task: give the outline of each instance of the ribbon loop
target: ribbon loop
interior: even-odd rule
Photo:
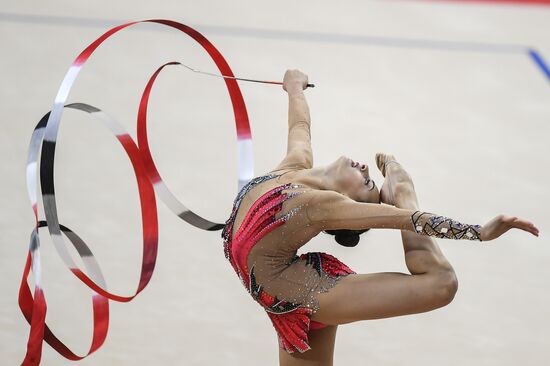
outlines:
[[[31,326],[26,355],[22,365],[36,365],[40,363],[43,339],[63,356],[71,360],[79,360],[94,352],[103,344],[108,330],[109,314],[108,299],[123,302],[129,302],[147,286],[155,268],[158,246],[158,226],[155,193],[177,215],[188,223],[205,230],[220,230],[223,225],[205,219],[185,207],[170,191],[162,180],[153,161],[148,144],[146,127],[149,96],[156,78],[163,68],[169,65],[180,65],[180,62],[170,62],[158,68],[147,84],[141,98],[137,119],[138,145],[122,126],[100,109],[85,103],[65,104],[74,83],[81,69],[97,48],[112,35],[130,26],[144,22],[161,24],[181,31],[196,40],[211,57],[223,75],[233,76],[233,72],[219,51],[201,34],[188,26],[171,20],[153,19],[122,24],[109,30],[85,48],[76,58],[67,72],[57,93],[52,109],[39,121],[32,134],[27,157],[27,189],[36,221],[36,226],[31,235],[28,253],[20,288],[19,304],[23,314]],[[106,125],[118,139],[129,158],[136,176],[141,206],[143,238],[143,255],[139,282],[134,294],[129,296],[118,295],[108,291],[100,268],[89,246],[74,232],[59,222],[56,203],[54,177],[55,150],[59,128],[64,107],[86,112]],[[41,273],[38,229],[45,226],[48,230],[56,250],[67,267],[84,283],[95,292],[93,299],[94,326],[92,343],[87,354],[83,356],[76,355],[55,336],[45,323],[47,306],[41,281]],[[237,80],[230,78],[224,79],[233,107],[237,136],[239,189],[253,177],[253,161],[251,133],[245,104]],[[62,233],[67,237],[82,259],[86,268],[86,274],[76,265],[68,251]],[[37,191],[38,173],[46,221],[38,220]],[[31,268],[35,277],[34,299],[27,281]]]

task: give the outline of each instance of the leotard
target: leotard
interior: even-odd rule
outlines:
[[[308,231],[307,214],[302,209],[304,202],[300,202],[299,196],[307,190],[305,186],[289,183],[275,186],[259,197],[251,206],[239,227],[234,227],[238,210],[246,194],[259,184],[280,177],[275,174],[268,174],[253,179],[241,189],[234,202],[233,209],[222,233],[225,255],[248,292],[265,310],[277,333],[279,346],[290,354],[296,351],[303,352],[309,350],[308,337],[309,330],[322,328],[326,325],[311,320],[311,316],[319,308],[315,294],[327,291],[334,286],[339,278],[356,272],[331,255],[319,252],[304,253],[296,256],[297,248],[305,243],[284,239],[293,236],[295,230]],[[275,236],[269,234],[279,228],[282,232]]]

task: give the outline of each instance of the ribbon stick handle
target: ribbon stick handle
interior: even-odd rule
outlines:
[[[283,85],[283,82],[276,82],[260,81],[256,81],[259,82],[268,83],[272,84]],[[306,88],[311,88],[315,87],[315,84],[308,83],[306,86]],[[236,78],[239,80],[251,81],[255,81],[257,80],[246,79],[242,79]]]

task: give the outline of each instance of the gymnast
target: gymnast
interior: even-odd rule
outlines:
[[[364,320],[385,318],[430,311],[450,304],[457,290],[457,279],[454,271],[433,238],[491,241],[515,227],[537,236],[539,231],[533,223],[516,217],[499,215],[484,225],[468,225],[440,215],[421,211],[411,177],[393,155],[376,153],[376,164],[385,179],[380,191],[369,175],[369,166],[342,156],[328,166],[313,167],[309,110],[304,94],[308,81],[307,76],[298,70],[287,70],[284,76],[283,89],[288,93],[289,105],[287,155],[275,169],[248,182],[236,197],[231,214],[222,231],[225,255],[250,295],[264,308],[277,333],[280,365],[332,365],[337,325]],[[360,232],[379,228],[400,230],[409,274],[395,272],[358,274],[330,254],[315,252],[297,255],[297,250],[323,231],[336,234],[335,238],[341,245],[352,246],[357,244]]]

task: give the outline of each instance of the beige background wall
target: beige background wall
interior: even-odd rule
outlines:
[[[279,80],[287,68],[301,68],[318,87],[306,93],[311,107],[315,164],[325,164],[344,154],[373,165],[376,151],[393,152],[412,173],[423,209],[474,223],[483,223],[501,212],[531,219],[542,230],[539,239],[517,231],[487,245],[439,240],[440,245],[459,276],[459,292],[450,306],[424,314],[339,326],[334,364],[406,365],[543,365],[550,357],[550,309],[547,285],[550,278],[549,197],[550,82],[521,48],[534,46],[550,61],[550,8],[400,1],[278,2],[168,1],[160,3],[123,1],[57,2],[8,2],[0,10],[0,98],[2,105],[0,208],[0,291],[0,358],[5,365],[17,364],[23,358],[29,328],[17,308],[17,290],[34,221],[25,190],[26,149],[34,125],[49,108],[69,64],[84,47],[111,26],[130,20],[167,17],[195,27],[217,46],[238,76]],[[111,326],[105,346],[80,365],[224,364],[229,365],[277,364],[277,336],[262,309],[251,300],[224,258],[220,234],[200,231],[174,217],[161,202],[159,206],[160,246],[156,271],[148,288],[130,304],[111,303]],[[141,255],[140,220],[136,186],[129,162],[110,133],[76,111],[65,112],[56,159],[56,185],[61,222],[74,230],[90,244],[104,271],[110,289],[127,295],[135,290]],[[149,132],[153,154],[165,182],[186,205],[214,221],[225,221],[236,193],[236,149],[231,108],[222,81],[173,68],[161,75],[151,98]],[[114,115],[135,137],[135,116],[140,94],[151,72],[163,62],[177,60],[207,71],[216,71],[213,63],[191,39],[158,26],[139,26],[111,38],[86,65],[68,101],[92,103]],[[57,334],[78,352],[85,353],[91,338],[91,293],[65,269],[44,230],[40,232],[49,323]],[[279,87],[241,83],[253,131],[256,175],[269,170],[283,157],[286,141],[286,95]],[[398,232],[370,231],[355,249],[342,248],[322,234],[301,250],[330,252],[359,272],[406,271]],[[44,345],[43,365],[70,364]],[[382,176],[375,171],[374,177],[380,186]],[[442,41],[431,48],[426,41]]]

